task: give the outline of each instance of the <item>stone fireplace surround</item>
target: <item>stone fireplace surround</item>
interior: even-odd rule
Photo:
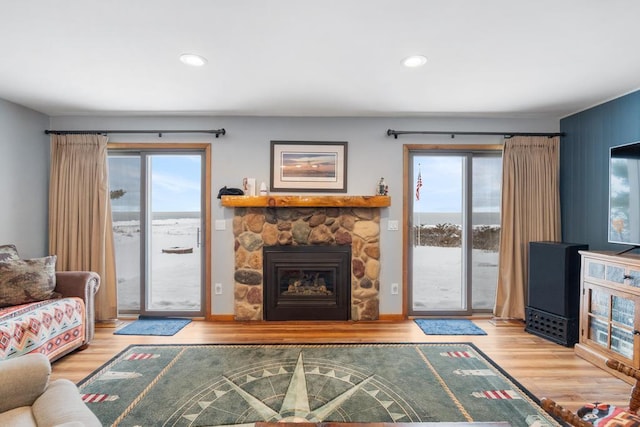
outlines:
[[[263,246],[286,245],[351,245],[351,260],[351,320],[377,320],[379,316],[380,230],[380,211],[378,207],[302,207],[298,206],[258,207],[240,207],[236,204],[233,221],[235,263],[234,270],[234,318],[239,321],[263,320],[263,259],[262,250]]]

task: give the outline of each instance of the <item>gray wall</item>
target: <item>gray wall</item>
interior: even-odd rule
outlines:
[[[44,133],[49,124],[48,116],[0,99],[0,245],[11,243],[16,245],[22,258],[32,258],[47,255],[48,243],[48,215],[49,139]]]
[[[381,210],[381,252],[382,256],[380,314],[398,314],[402,312],[402,295],[390,295],[390,283],[402,283],[402,232],[387,230],[387,221],[391,219],[406,223],[402,217],[403,144],[440,143],[500,143],[500,137],[457,137],[453,140],[448,136],[405,136],[396,140],[385,135],[388,128],[399,130],[427,130],[557,132],[559,121],[548,119],[506,118],[487,119],[471,118],[464,119],[436,118],[423,119],[399,118],[208,117],[134,117],[84,117],[55,117],[51,119],[51,128],[68,130],[115,129],[227,129],[227,135],[217,139],[210,135],[178,134],[166,134],[160,139],[157,135],[115,134],[110,135],[110,142],[200,142],[207,141],[212,143],[212,187],[215,193],[223,185],[239,187],[243,177],[256,177],[258,184],[262,181],[269,182],[270,140],[335,141],[348,141],[348,195],[371,195],[379,178],[383,176],[390,189],[391,207]],[[226,220],[226,231],[212,231],[212,283],[223,283],[223,295],[212,295],[212,314],[233,314],[233,237],[231,227],[233,209],[223,208],[214,194],[212,205],[212,220]]]

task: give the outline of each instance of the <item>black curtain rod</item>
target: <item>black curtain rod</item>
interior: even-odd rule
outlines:
[[[469,132],[447,131],[401,131],[390,129],[388,129],[386,133],[388,137],[393,135],[396,140],[399,135],[420,134],[437,135],[450,135],[452,139],[457,135],[468,135],[477,136],[488,135],[503,136],[506,138],[510,138],[516,136],[543,136],[551,138],[557,136],[565,136],[565,132],[555,133],[539,133],[507,132]]]
[[[158,134],[159,137],[166,133],[198,133],[215,134],[216,139],[221,135],[226,135],[226,131],[223,127],[222,129],[206,130],[45,130],[45,134],[56,134],[60,135],[67,134],[140,134]]]

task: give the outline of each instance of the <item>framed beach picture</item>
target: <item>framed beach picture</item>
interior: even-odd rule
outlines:
[[[296,192],[347,192],[347,142],[316,142],[294,141],[271,141],[271,167],[270,190],[274,192],[292,191]]]

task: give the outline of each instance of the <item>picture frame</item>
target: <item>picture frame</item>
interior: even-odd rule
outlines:
[[[348,143],[343,141],[339,142],[305,141],[271,141],[271,158],[270,191],[275,192],[326,192],[347,193],[347,161]]]

